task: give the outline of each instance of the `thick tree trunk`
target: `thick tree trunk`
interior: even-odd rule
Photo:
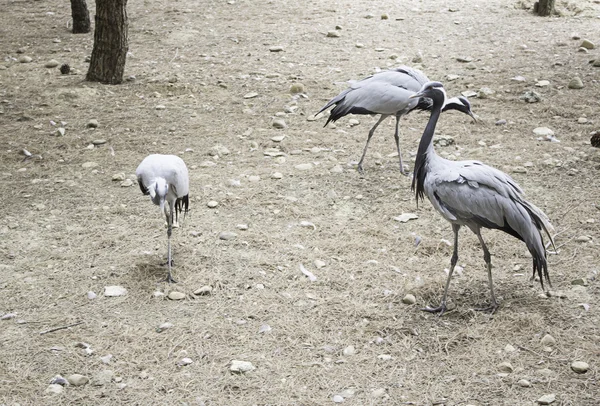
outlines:
[[[534,12],[535,12],[540,16],[550,16],[554,11],[555,0],[539,0],[534,6]]]
[[[94,43],[89,68],[86,79],[90,81],[97,81],[109,84],[117,84],[122,83],[128,48],[128,21],[126,9],[127,0],[96,0],[96,11],[95,20]]]
[[[91,26],[89,13],[87,5],[85,0],[71,0],[71,4],[73,24],[73,28],[72,32],[75,34],[80,33],[89,33]]]

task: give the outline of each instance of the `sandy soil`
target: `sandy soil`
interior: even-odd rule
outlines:
[[[597,405],[600,398],[599,256],[600,153],[589,145],[589,133],[598,128],[600,70],[589,63],[600,51],[577,52],[584,37],[600,45],[600,3],[592,1],[559,2],[561,17],[538,18],[517,1],[306,1],[130,1],[130,51],[125,74],[136,78],[117,87],[84,82],[94,35],[71,35],[68,1],[4,1],[0,15],[0,171],[3,210],[0,219],[0,315],[17,314],[0,321],[0,405],[24,405],[328,405],[339,394],[347,405],[533,405],[542,395],[555,394],[555,405]],[[325,117],[312,118],[322,105],[346,86],[345,81],[404,63],[422,68],[430,78],[443,81],[450,95],[488,87],[495,92],[486,98],[470,98],[480,123],[454,112],[443,115],[437,134],[452,137],[455,143],[437,149],[441,155],[482,160],[513,175],[533,202],[546,212],[556,228],[557,255],[549,255],[552,292],[547,298],[537,282],[529,282],[531,261],[522,242],[495,230],[483,233],[493,255],[495,286],[502,306],[494,316],[472,311],[490,298],[482,255],[475,236],[462,230],[459,263],[464,269],[451,283],[452,310],[440,318],[418,310],[440,299],[451,253],[452,228],[425,202],[417,208],[408,178],[399,174],[393,139],[393,119],[382,125],[371,143],[363,177],[354,168],[375,117],[357,115],[360,125],[349,126],[349,116],[323,129]],[[179,154],[190,167],[192,211],[173,235],[176,285],[164,284],[166,244],[164,218],[134,184],[125,188],[113,175],[134,179],[135,166],[149,153]],[[428,114],[415,112],[401,121],[401,146],[411,166]],[[66,386],[60,395],[45,392],[56,374],[81,374],[92,379],[86,386]],[[229,371],[232,359],[252,362],[256,370],[239,375]],[[551,127],[560,143],[536,140],[535,127]],[[43,66],[52,58],[75,69],[69,76]],[[104,297],[105,286],[125,286],[127,295]],[[541,94],[541,102],[529,104],[519,98],[530,89]],[[574,360],[589,363],[588,373],[578,375],[569,367]],[[584,89],[572,90],[566,85],[575,76],[582,78]],[[419,218],[402,224],[392,218],[414,212]],[[165,298],[172,290],[186,294],[179,302]],[[288,126],[275,129],[271,121],[281,115]],[[290,95],[290,86],[302,83],[304,94]],[[313,283],[301,272],[300,263],[318,278]],[[212,295],[193,295],[202,286],[212,286]],[[42,156],[23,161],[21,148]],[[232,241],[218,239],[223,231],[238,233]],[[408,292],[417,298],[414,306],[401,302]],[[82,324],[45,334],[39,332],[76,323]],[[156,328],[167,321],[174,326],[159,333]],[[339,24],[339,38],[326,37]],[[280,157],[264,155],[274,148],[282,153]],[[96,129],[86,127],[91,118],[99,121]],[[309,163],[312,170],[297,170],[296,165]],[[31,56],[31,63],[16,62],[20,56]],[[91,354],[76,344],[88,343]],[[178,365],[186,356],[194,363]],[[541,340],[550,333],[555,343]],[[65,135],[54,135],[62,125]]]

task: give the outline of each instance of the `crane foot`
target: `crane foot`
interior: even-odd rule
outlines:
[[[423,311],[431,313],[438,313],[438,316],[442,316],[444,312],[448,309],[447,308],[444,302],[439,306],[434,308],[429,306],[426,307],[421,309]]]

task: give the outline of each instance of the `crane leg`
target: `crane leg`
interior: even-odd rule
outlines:
[[[399,141],[399,123],[400,117],[396,115],[396,121],[394,138],[396,143],[397,150],[399,159],[400,171],[402,175],[409,176],[409,172],[405,172],[404,170],[404,166],[400,148]]]
[[[447,307],[446,308],[447,295],[452,275],[458,259],[458,233],[461,226],[456,224],[452,224],[452,228],[454,233],[454,247],[453,254],[451,258],[451,265],[445,287],[444,293],[441,302],[439,306],[434,308],[427,306],[421,310],[432,313],[439,313],[439,317],[446,311]]]
[[[379,119],[369,132],[366,144],[363,150],[363,152],[357,168],[360,174],[364,173],[362,164],[365,158],[369,143],[376,129],[380,124],[383,121],[389,116],[387,115],[381,115]]]
[[[480,231],[479,229],[476,233],[482,247],[484,254],[484,259],[486,263],[488,274],[488,279],[491,295],[491,303],[489,307],[474,309],[480,311],[490,311],[492,314],[497,310],[498,306],[495,296],[493,286],[492,275],[492,271],[491,256],[489,251],[481,235]]]
[[[173,263],[172,259],[171,244],[172,225],[173,221],[173,207],[169,204],[170,209],[170,213],[167,217],[168,226],[167,230],[168,242],[168,254],[167,259],[168,273],[166,279],[167,282],[172,283],[177,283],[172,277],[171,271]]]

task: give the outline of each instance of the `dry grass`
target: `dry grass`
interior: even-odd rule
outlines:
[[[576,31],[598,43],[597,4],[581,1],[579,17],[537,18],[507,2],[326,2],[258,4],[254,2],[133,2],[129,5],[131,51],[126,70],[138,80],[112,87],[82,82],[93,35],[71,35],[65,27],[70,18],[69,4],[52,0],[44,2],[9,2],[0,15],[0,47],[4,56],[16,57],[21,46],[35,60],[28,65],[5,60],[0,71],[0,152],[3,212],[0,221],[0,314],[17,313],[16,319],[0,321],[0,405],[184,404],[193,405],[332,405],[332,396],[350,388],[356,392],[345,405],[532,405],[543,393],[556,393],[558,405],[597,405],[598,399],[599,324],[598,249],[599,154],[586,143],[599,109],[597,70],[587,63],[599,53],[579,54],[570,33]],[[419,311],[419,307],[439,301],[452,248],[439,240],[452,238],[450,227],[425,201],[417,210],[408,179],[398,173],[392,138],[393,120],[381,126],[365,161],[366,176],[360,177],[347,163],[357,160],[374,117],[359,117],[361,125],[349,128],[345,118],[334,128],[305,120],[343,87],[333,84],[397,64],[388,58],[395,52],[407,64],[418,51],[424,52],[424,71],[442,81],[449,72],[462,77],[446,84],[450,94],[486,86],[497,91],[490,99],[471,101],[484,122],[474,125],[463,115],[447,114],[439,125],[439,133],[454,136],[457,145],[439,150],[481,160],[505,170],[532,161],[527,174],[514,174],[531,199],[549,215],[557,229],[560,255],[549,257],[554,296],[543,299],[539,284],[528,282],[530,262],[523,244],[498,232],[484,232],[493,256],[495,284],[502,306],[494,317],[470,310],[489,299],[483,260],[475,237],[462,231],[459,262],[465,270],[452,281],[450,295],[454,310],[439,318]],[[135,187],[123,188],[110,178],[119,171],[131,175],[143,157],[152,152],[181,154],[191,170],[192,213],[174,234],[175,285],[163,284],[166,237],[158,211]],[[406,156],[414,152],[428,116],[416,114],[402,120],[402,145]],[[44,392],[54,374],[92,376],[92,383],[53,396]],[[517,98],[538,79],[550,79],[551,87],[538,89],[544,102],[526,106]],[[110,368],[126,387],[92,385],[95,373]],[[272,117],[292,102],[299,110],[284,117],[290,127],[282,132],[271,127]],[[539,125],[552,127],[562,143],[536,142],[531,130]],[[52,58],[71,64],[79,74],[66,76],[42,66]],[[251,361],[258,369],[243,375],[230,374],[229,363],[234,359]],[[263,156],[264,148],[279,147],[288,154],[284,164]],[[309,97],[293,100],[287,91],[292,83],[303,82]],[[125,285],[127,296],[105,299],[103,286]],[[52,137],[50,120],[68,122],[65,137]],[[574,359],[590,363],[589,373],[578,376],[568,367]],[[582,91],[567,90],[566,83],[576,73],[587,85]],[[231,153],[216,160],[207,154],[217,143],[227,146]],[[189,294],[182,302],[153,296],[173,290]],[[391,218],[405,212],[416,212],[420,218],[402,225]],[[24,147],[44,159],[23,162],[17,151]],[[476,69],[470,71],[454,57],[472,55]],[[557,343],[546,352],[539,340],[549,332]],[[215,288],[211,296],[194,296],[193,291],[206,284]],[[301,263],[319,278],[313,284],[299,272]],[[234,241],[220,241],[217,236],[223,230],[238,232]],[[344,26],[340,39],[324,37],[337,24]],[[41,335],[41,331],[82,321],[82,325]],[[417,296],[417,306],[406,306],[401,299],[409,292]],[[499,363],[510,362],[515,372],[499,376]],[[98,137],[108,139],[107,145],[87,150],[87,145]],[[296,171],[295,164],[317,162],[313,171]],[[572,287],[570,281],[582,277],[590,279],[587,287]],[[95,353],[87,357],[77,343],[88,342]],[[166,320],[175,326],[160,333],[155,329]],[[85,127],[92,117],[101,123],[96,131]],[[195,361],[185,368],[176,364],[183,356]],[[519,74],[528,78],[527,85],[509,80]],[[579,235],[591,235],[592,243],[575,242]],[[269,140],[280,133],[287,136],[280,145]],[[340,174],[329,173],[336,162],[346,170]],[[283,45],[283,53],[268,52],[272,45]],[[530,389],[518,386],[520,378],[532,382]],[[492,125],[500,117],[509,120],[508,126]],[[99,358],[109,353],[114,357],[107,366]],[[219,201],[218,209],[207,209],[208,200]],[[317,258],[327,263],[321,270],[312,265]],[[514,265],[522,265],[524,276],[515,276]],[[576,123],[584,113],[593,124]],[[235,229],[239,223],[250,224],[247,232]],[[99,293],[95,301],[85,298],[88,291]],[[99,164],[91,170],[80,165],[91,161]],[[347,346],[355,346],[355,355],[344,355]],[[313,222],[316,228],[299,226],[302,220]],[[255,99],[242,98],[248,92],[260,93]],[[248,180],[250,174],[262,177],[256,184]],[[230,179],[241,180],[241,187],[231,187]],[[414,245],[415,234],[423,239],[417,250]],[[270,179],[276,171],[284,174],[281,180]],[[258,333],[264,323],[273,330]],[[552,157],[560,166],[544,163]],[[211,159],[215,167],[200,166]],[[505,352],[508,343],[517,351]],[[390,20],[378,19],[386,11]]]

